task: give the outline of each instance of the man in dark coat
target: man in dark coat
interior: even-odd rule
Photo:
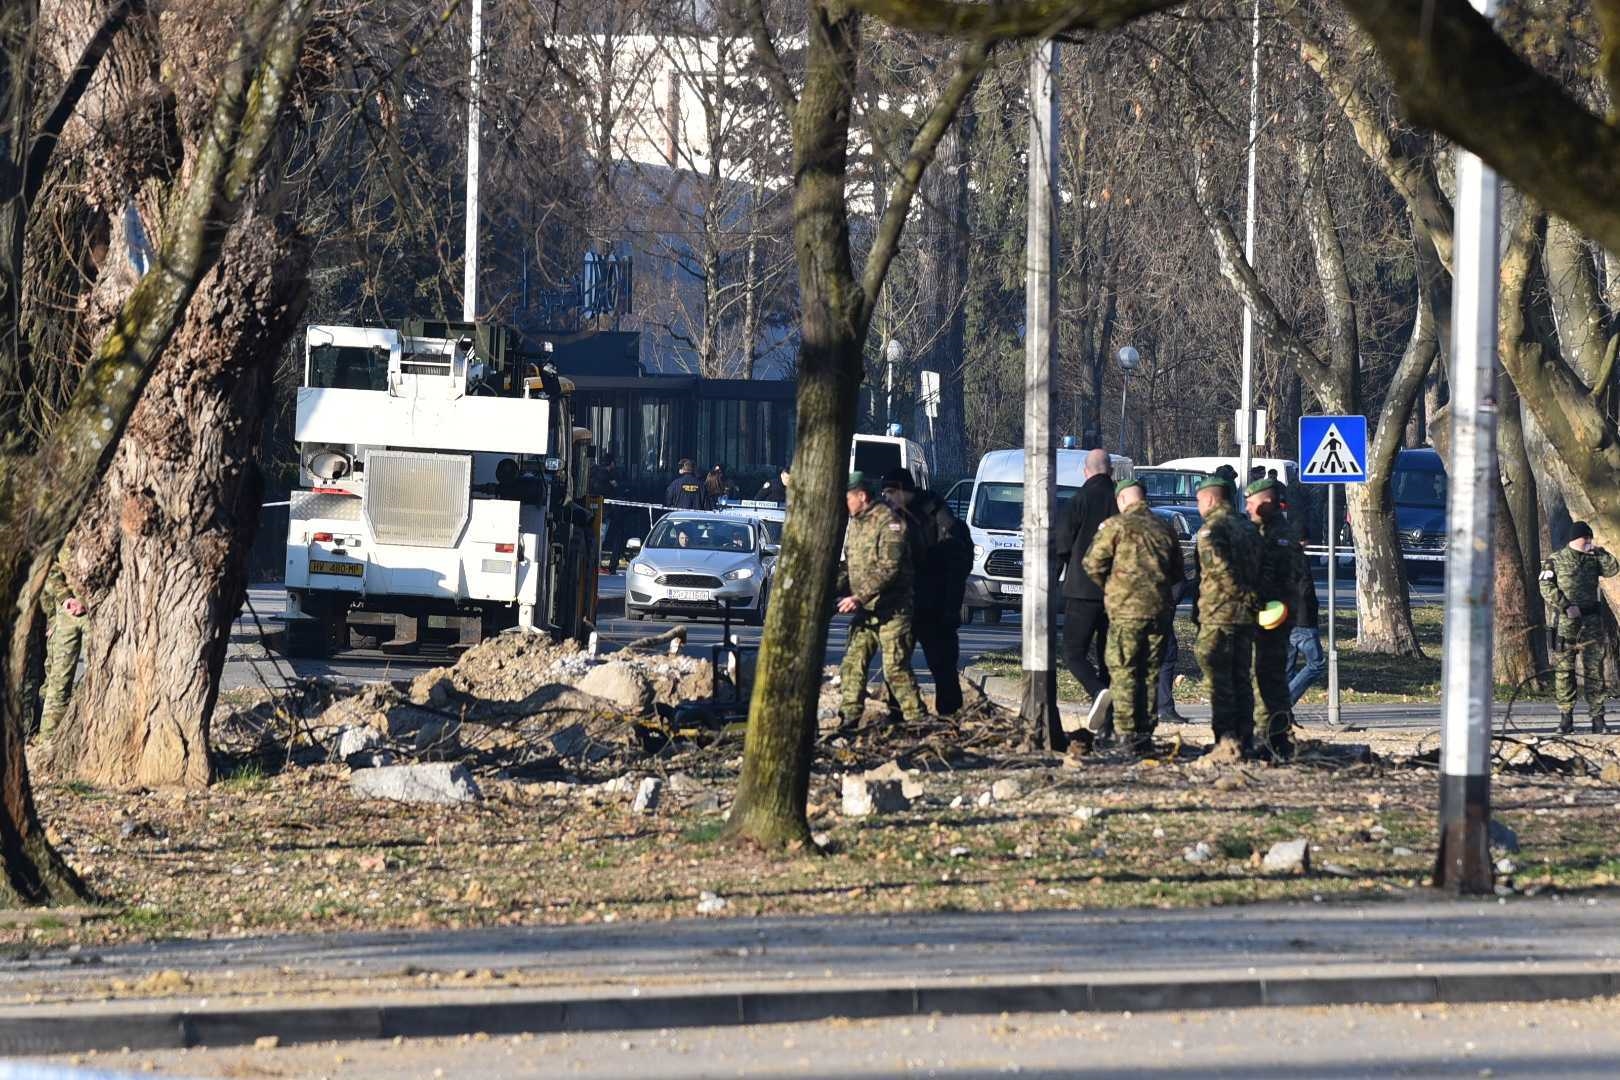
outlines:
[[[676,509],[705,511],[712,510],[713,506],[705,489],[704,483],[695,474],[695,467],[691,459],[682,459],[679,464],[677,476],[667,488],[664,499],[665,505]]]
[[[1108,452],[1099,448],[1088,451],[1083,466],[1084,483],[1059,514],[1055,539],[1055,555],[1065,567],[1063,578],[1064,613],[1063,648],[1065,664],[1093,701],[1085,724],[1094,734],[1101,731],[1107,717],[1110,695],[1100,653],[1107,625],[1101,588],[1083,570],[1083,560],[1100,525],[1118,511]]]
[[[918,490],[909,471],[897,468],[882,476],[882,496],[906,521],[915,566],[913,623],[915,636],[935,681],[935,714],[946,717],[958,711],[963,703],[959,671],[960,650],[958,633],[961,606],[972,564],[972,543],[965,525],[954,516],[939,495],[929,490]]]

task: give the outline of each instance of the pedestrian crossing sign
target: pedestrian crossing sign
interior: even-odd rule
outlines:
[[[1329,415],[1325,416],[1302,416],[1299,421],[1299,440],[1300,482],[1308,484],[1363,483],[1366,479],[1367,444],[1366,417],[1358,415]]]

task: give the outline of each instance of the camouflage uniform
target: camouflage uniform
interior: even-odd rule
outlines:
[[[1620,573],[1620,560],[1596,546],[1585,552],[1566,546],[1544,560],[1539,577],[1540,590],[1556,629],[1555,694],[1563,722],[1562,729],[1568,731],[1575,701],[1575,671],[1577,654],[1581,657],[1587,703],[1594,731],[1605,730],[1604,644],[1598,579]],[[1564,612],[1570,606],[1578,606],[1581,613],[1573,619]]]
[[[1252,736],[1254,703],[1251,666],[1255,624],[1255,586],[1260,564],[1260,539],[1253,525],[1228,504],[1221,504],[1208,515],[1196,537],[1195,610],[1199,625],[1194,651],[1210,688],[1213,732],[1217,740],[1228,737],[1246,743]]]
[[[1104,658],[1110,679],[1114,722],[1120,737],[1140,743],[1150,737],[1153,727],[1152,689],[1156,687],[1166,651],[1165,616],[1173,609],[1172,589],[1184,579],[1183,556],[1175,535],[1142,501],[1103,521],[1084,558],[1083,569],[1103,590],[1103,603],[1108,619]]]
[[[896,511],[875,498],[865,511],[849,520],[846,536],[846,568],[840,580],[839,595],[853,595],[863,607],[853,615],[841,673],[841,716],[846,727],[858,724],[863,714],[868,666],[874,653],[881,651],[884,675],[904,718],[909,722],[924,718],[925,709],[910,663],[915,644],[912,622],[914,573],[906,526]]]
[[[66,713],[75,682],[83,638],[88,622],[88,614],[73,615],[65,609],[66,602],[75,595],[68,584],[64,568],[67,556],[66,548],[51,568],[42,597],[42,604],[48,616],[46,659],[40,732],[41,736],[49,736]]]
[[[1253,661],[1255,694],[1254,725],[1268,745],[1282,750],[1289,737],[1292,701],[1289,686],[1289,642],[1302,582],[1310,578],[1303,549],[1292,525],[1279,513],[1257,527],[1260,540],[1260,568],[1257,585],[1257,602],[1261,607],[1274,600],[1289,605],[1289,614],[1284,623],[1273,629],[1255,628]]]

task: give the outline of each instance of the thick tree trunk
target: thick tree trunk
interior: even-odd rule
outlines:
[[[254,462],[279,351],[302,313],[309,248],[289,218],[245,216],[231,232],[219,263],[194,295],[187,318],[144,395],[109,472],[73,538],[74,559],[92,614],[85,647],[86,676],[75,693],[72,711],[55,743],[53,766],[58,772],[106,787],[204,786],[210,781],[208,728],[231,628],[245,595],[247,558],[256,526],[262,485]]]
[[[794,508],[786,524],[750,709],[742,772],[726,835],[773,850],[809,842],[805,812],[835,574],[845,516],[843,492],[863,364],[863,297],[851,263],[845,189],[848,135],[858,47],[858,15],[813,6],[804,83],[794,118],[795,171],[794,234],[799,277],[801,326],[797,400],[797,443],[792,467]]]
[[[1375,493],[1367,484],[1345,486],[1350,528],[1354,538],[1358,617],[1357,626],[1357,645],[1364,651],[1402,655],[1421,655],[1410,616],[1408,587],[1395,526],[1395,518],[1384,487],[1385,501],[1381,506],[1374,497]]]
[[[1542,635],[1537,632],[1541,624],[1533,615],[1530,604],[1531,591],[1527,586],[1524,562],[1520,551],[1513,504],[1499,480],[1493,487],[1497,510],[1495,534],[1496,557],[1494,569],[1495,597],[1495,621],[1493,667],[1494,677],[1498,685],[1519,688],[1535,682],[1546,666],[1537,654]]]
[[[1545,620],[1539,590],[1534,583],[1541,563],[1541,523],[1538,511],[1539,493],[1529,456],[1520,400],[1510,378],[1503,372],[1499,376],[1499,439],[1501,491],[1510,515],[1518,557],[1514,565],[1521,576],[1518,591],[1524,603],[1523,617],[1528,627],[1541,627]],[[1544,636],[1537,633],[1527,633],[1526,638],[1531,654],[1532,671],[1547,670],[1547,659]],[[1499,560],[1497,595],[1507,600],[1502,591],[1505,569]]]

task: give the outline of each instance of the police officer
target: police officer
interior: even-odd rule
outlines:
[[[41,737],[49,737],[66,714],[74,687],[84,634],[88,623],[87,606],[71,589],[66,576],[67,549],[63,548],[47,578],[43,599],[49,620],[40,733]]]
[[[841,727],[847,731],[859,726],[863,713],[868,666],[874,653],[881,651],[883,673],[905,720],[915,722],[927,715],[910,663],[915,644],[912,621],[913,570],[906,526],[898,514],[874,495],[861,471],[849,474],[846,498],[849,520],[845,539],[846,565],[840,576],[837,610],[852,617],[841,673]]]
[[[1195,543],[1195,612],[1199,626],[1194,651],[1210,689],[1213,731],[1217,750],[1239,758],[1247,752],[1252,736],[1254,702],[1251,668],[1260,554],[1259,536],[1251,523],[1233,510],[1233,488],[1225,476],[1211,475],[1200,484],[1196,497],[1203,523]]]
[[[900,514],[907,525],[914,569],[913,630],[935,681],[935,712],[942,717],[956,713],[963,705],[959,668],[960,650],[958,633],[961,607],[973,560],[971,540],[965,525],[953,515],[941,497],[931,490],[918,490],[909,471],[902,468],[888,471],[882,478],[883,499]]]
[[[1594,544],[1591,526],[1578,521],[1571,527],[1569,544],[1544,560],[1539,576],[1540,591],[1555,626],[1555,695],[1560,711],[1560,732],[1566,734],[1573,732],[1576,656],[1580,656],[1592,732],[1606,732],[1605,713],[1604,654],[1599,579],[1620,573],[1620,560]]]
[[[1103,521],[1083,560],[1083,570],[1102,590],[1107,619],[1105,654],[1116,732],[1127,750],[1139,754],[1150,751],[1153,726],[1153,695],[1166,654],[1165,621],[1173,606],[1173,591],[1184,579],[1184,563],[1179,542],[1170,528],[1150,511],[1142,482],[1130,478],[1115,485],[1118,513]]]
[[[1253,668],[1255,696],[1254,726],[1260,737],[1260,753],[1274,761],[1287,761],[1293,756],[1291,700],[1288,677],[1291,629],[1295,622],[1302,579],[1309,576],[1303,548],[1294,529],[1282,511],[1283,486],[1278,480],[1263,476],[1251,482],[1245,490],[1247,515],[1260,537],[1260,559],[1256,602],[1263,608],[1273,601],[1287,606],[1287,617],[1271,626],[1260,625],[1255,632]]]
[[[703,482],[696,477],[694,463],[689,459],[682,459],[679,463],[677,476],[667,488],[664,499],[665,505],[674,509],[707,511],[713,508]]]

